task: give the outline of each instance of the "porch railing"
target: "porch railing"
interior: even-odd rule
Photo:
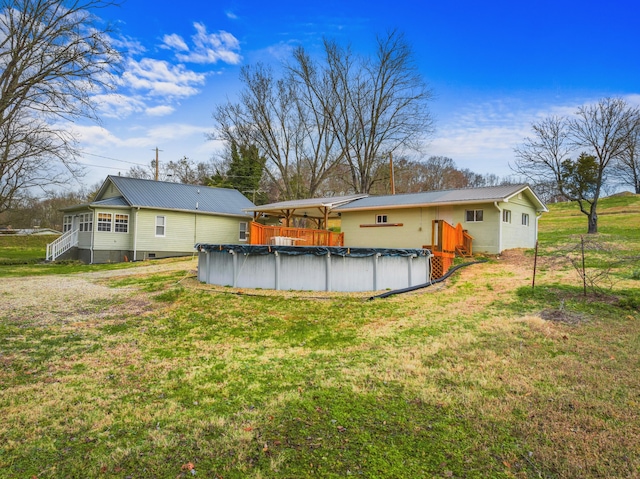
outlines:
[[[78,244],[78,229],[70,230],[66,232],[51,243],[47,244],[46,253],[46,261],[54,261],[58,257],[70,249]]]
[[[325,230],[276,226],[267,226],[256,222],[252,222],[250,227],[249,244],[256,245],[277,245],[312,246],[344,246],[344,234]]]

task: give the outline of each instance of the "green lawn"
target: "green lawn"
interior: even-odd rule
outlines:
[[[360,295],[235,290],[200,284],[186,271],[124,276],[101,281],[115,296],[82,303],[72,312],[28,314],[0,313],[0,477],[209,478],[298,478],[302,477],[431,478],[513,478],[640,477],[640,283],[627,274],[632,265],[616,266],[617,282],[614,289],[582,295],[581,283],[572,269],[555,265],[551,251],[573,243],[586,228],[586,220],[566,205],[551,205],[551,212],[540,220],[540,244],[547,255],[532,292],[532,254],[514,254],[462,269],[446,282],[413,294],[371,301]],[[604,203],[600,236],[630,258],[640,252],[638,196],[625,205]],[[24,268],[25,275],[0,281],[26,280],[31,270]]]

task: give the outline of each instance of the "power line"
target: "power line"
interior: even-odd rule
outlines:
[[[85,152],[83,152],[83,155],[87,155],[111,160],[120,162],[130,164],[141,166],[150,166],[147,164],[143,164],[135,162],[128,161],[114,158],[96,154]]]

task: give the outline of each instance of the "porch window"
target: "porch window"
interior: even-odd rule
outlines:
[[[376,218],[376,224],[384,224],[388,222],[388,218],[387,215],[377,215]]]
[[[114,231],[118,233],[128,233],[129,214],[115,214],[115,220]]]
[[[102,232],[110,232],[112,228],[112,213],[98,213],[97,231]]]
[[[166,217],[162,215],[158,215],[157,217],[156,215],[155,232],[155,236],[160,237],[165,237]]]
[[[529,214],[523,213],[522,214],[522,225],[527,226],[529,226]]]
[[[63,220],[63,233],[64,233],[71,230],[72,226],[73,218],[71,215],[64,215]]]
[[[506,209],[502,211],[503,222],[507,223],[511,223],[511,210],[508,210]]]
[[[79,215],[79,231],[84,232],[88,232],[92,231],[93,221],[93,214],[91,213],[87,213]]]
[[[246,222],[240,222],[239,225],[239,241],[247,241],[248,237],[248,223]]]
[[[466,221],[469,222],[482,222],[483,220],[483,212],[482,208],[477,210],[466,210]]]

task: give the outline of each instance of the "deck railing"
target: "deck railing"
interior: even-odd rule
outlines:
[[[443,220],[433,220],[432,227],[432,245],[424,245],[431,250],[434,255],[432,267],[433,271],[433,278],[437,278],[443,276],[448,270],[452,266],[456,253],[467,258],[472,255],[472,249],[473,237],[458,223],[455,227]]]
[[[51,243],[47,244],[46,253],[46,261],[55,261],[55,259],[70,249],[78,244],[78,229],[70,230],[66,232]]]
[[[438,252],[454,254],[457,252],[464,251],[466,255],[472,255],[473,237],[464,229],[459,222],[455,227],[443,220],[433,220],[432,229],[432,244],[429,246],[432,252]]]
[[[249,244],[256,245],[277,245],[312,246],[344,246],[344,233],[336,233],[328,230],[324,230],[263,225],[256,222],[252,222],[250,227]]]

